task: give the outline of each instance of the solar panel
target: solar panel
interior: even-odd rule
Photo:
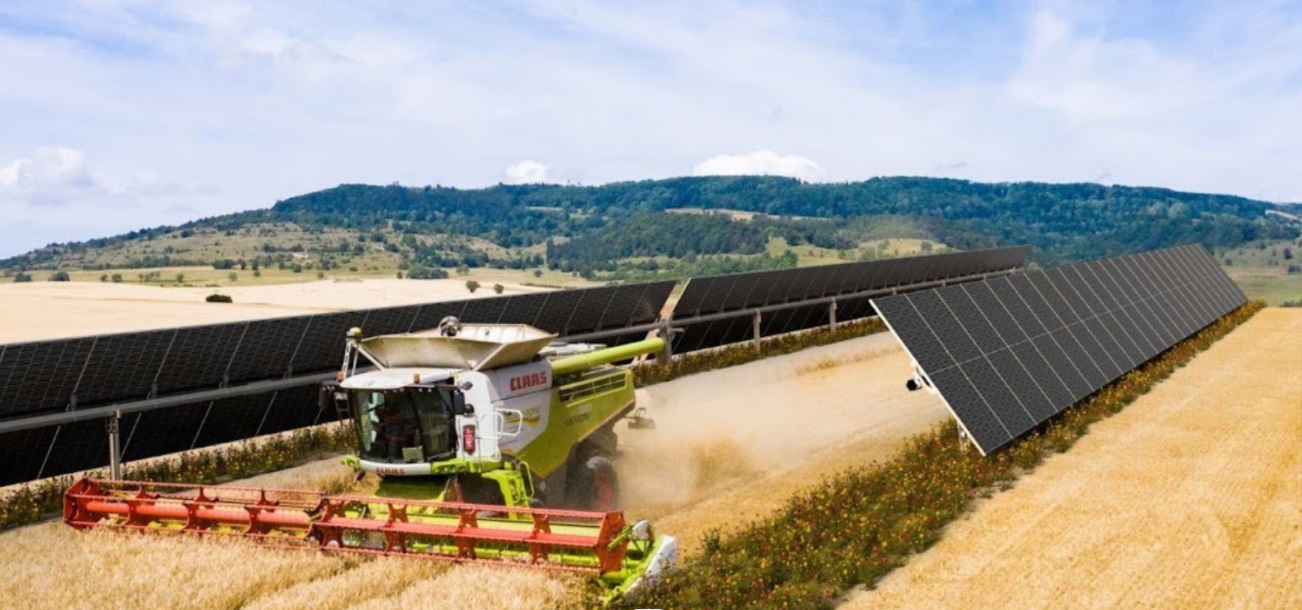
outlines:
[[[807,268],[755,272],[690,279],[673,310],[675,319],[685,319],[702,315],[868,291],[935,280],[973,275],[1023,267],[1030,247],[1017,247],[871,261],[844,263]]]
[[[369,335],[397,333],[432,328],[446,315],[460,316],[465,322],[531,324],[559,334],[617,328],[655,321],[675,283],[668,281],[363,310],[86,337],[0,346],[0,418],[27,416],[241,384],[295,374],[330,371],[340,363],[345,330],[358,325]]]
[[[1246,298],[1200,245],[1190,245],[874,299],[872,303],[913,358],[923,380],[930,383],[983,454],[997,449],[1246,302]]]
[[[810,268],[758,272],[690,279],[674,308],[674,320],[682,322],[672,344],[675,354],[750,340],[755,334],[750,316],[691,324],[691,318],[718,313],[737,312],[768,306],[895,288],[904,289],[913,284],[1011,269],[1024,265],[1029,247],[933,255],[887,260],[826,265]],[[764,313],[761,322],[761,337],[826,326],[830,320],[827,304],[816,304]],[[846,321],[876,315],[868,296],[837,298],[837,321]]]

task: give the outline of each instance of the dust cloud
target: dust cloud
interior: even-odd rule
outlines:
[[[924,393],[909,393],[902,387],[910,369],[907,356],[890,335],[884,333],[650,386],[638,391],[639,406],[645,406],[657,425],[656,430],[619,429],[620,451],[616,464],[620,485],[620,505],[630,519],[651,519],[659,531],[677,536],[689,550],[702,532],[715,527],[727,530],[779,508],[786,497],[827,474],[885,457],[908,435],[923,430],[946,415],[938,400]]]

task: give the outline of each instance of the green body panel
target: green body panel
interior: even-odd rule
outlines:
[[[535,475],[546,478],[551,476],[566,465],[573,449],[600,429],[626,414],[636,402],[631,371],[611,367],[590,372],[572,379],[561,379],[562,384],[552,387],[547,428],[537,437],[516,452],[516,457],[527,464]]]

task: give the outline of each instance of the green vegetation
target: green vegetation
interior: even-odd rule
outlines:
[[[1218,253],[1262,241],[1297,240],[1298,224],[1269,203],[1238,197],[1091,184],[981,183],[933,178],[879,178],[856,183],[812,184],[777,177],[701,177],[611,184],[602,186],[519,185],[470,190],[436,187],[345,185],[277,202],[272,208],[198,220],[179,227],[159,227],[81,243],[56,244],[0,262],[0,268],[19,270],[67,268],[94,270],[188,266],[287,268],[317,272],[344,269],[391,277],[395,271],[494,268],[512,270],[548,269],[608,280],[680,275],[713,268],[769,268],[788,264],[767,246],[776,240],[791,249],[812,248],[847,252],[850,259],[889,257],[890,252],[865,248],[869,241],[909,237],[962,250],[1025,243],[1035,246],[1034,260],[1042,265],[1110,256],[1198,241]],[[1280,264],[1292,260],[1281,246],[1277,254]],[[1302,255],[1302,247],[1287,246],[1290,257]]]
[[[951,421],[912,439],[887,463],[849,470],[790,499],[783,510],[724,540],[716,531],[704,539],[705,552],[664,576],[659,585],[617,603],[618,608],[834,608],[836,598],[853,585],[871,585],[906,560],[909,555],[923,551],[940,538],[942,528],[969,510],[974,499],[1007,487],[1022,474],[1035,468],[1046,456],[1067,450],[1095,422],[1115,414],[1265,306],[1251,301],[1060,414],[1037,431],[985,458],[956,440],[958,427]]]
[[[215,294],[208,295],[205,299],[206,302],[213,303],[232,303],[233,299],[229,295],[225,295],[217,293],[213,293]]]

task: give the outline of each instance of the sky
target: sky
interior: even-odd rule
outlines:
[[[1097,182],[1233,194],[1279,202],[1302,202],[1302,16],[1302,2],[960,1],[627,2],[616,0],[556,0],[411,2],[208,0],[4,1],[0,15],[0,258],[52,243],[85,239],[271,205],[282,199],[344,183],[482,187],[502,183],[597,184],[688,175],[775,174],[816,182],[854,181],[889,175],[938,176],[983,181]]]

